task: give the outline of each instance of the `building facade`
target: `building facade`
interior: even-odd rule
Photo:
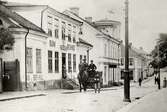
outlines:
[[[149,74],[148,67],[149,66],[148,63],[149,60],[146,55],[148,54],[142,49],[143,48],[138,49],[134,47],[130,47],[129,50],[129,67],[130,75],[130,79],[136,82],[138,82],[139,78],[143,78],[141,79],[147,78],[148,74]],[[125,63],[125,46],[122,45],[121,48],[121,57],[120,61],[121,75],[121,76],[122,81],[124,77],[123,71],[124,73]]]
[[[29,35],[27,37],[27,62],[26,66],[27,66],[26,74],[24,69],[21,68],[25,66],[21,66],[20,70],[24,70],[19,75],[23,76],[27,75],[27,80],[23,80],[23,82],[30,84],[32,84],[27,86],[29,87],[27,88],[33,88],[31,85],[35,85],[38,89],[58,88],[62,87],[62,80],[63,78],[67,78],[76,80],[78,72],[78,65],[80,62],[81,58],[89,59],[88,58],[88,52],[93,46],[85,41],[84,40],[80,40],[80,27],[83,23],[79,21],[69,17],[68,16],[61,13],[48,6],[44,5],[19,5],[21,6],[7,4],[7,6],[10,10],[14,11],[31,22],[36,26],[43,30],[44,31],[46,36],[47,36],[43,42],[41,41],[38,42],[38,40],[34,38]],[[40,45],[40,42],[44,43]],[[21,62],[25,64],[25,61]],[[24,47],[19,47],[22,48]]]
[[[119,26],[120,28],[120,23],[115,21],[101,21],[93,22],[91,17],[88,17],[84,19],[79,16],[79,8],[74,7],[69,10],[64,11],[64,15],[65,14],[69,16],[82,22],[83,22],[83,24],[81,28],[82,34],[82,38],[93,45],[93,47],[89,54],[90,59],[88,60],[93,60],[96,65],[97,65],[97,69],[98,71],[102,71],[103,77],[102,75],[103,81],[103,85],[107,85],[107,86],[114,82],[118,82],[120,78],[119,60],[120,54],[120,43],[121,45],[119,30],[120,32]],[[104,31],[104,29],[109,31],[112,34],[109,34]],[[104,27],[102,29],[102,26],[106,26]],[[118,27],[113,27],[113,26],[117,26]],[[101,25],[104,24],[106,25]]]

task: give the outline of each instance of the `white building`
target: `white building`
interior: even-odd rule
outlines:
[[[143,79],[147,77],[148,75],[148,62],[149,60],[146,55],[148,54],[144,51],[144,50],[140,48],[141,49],[134,48],[136,47],[131,47],[129,50],[129,64],[130,76],[131,80],[135,81],[136,83],[140,77],[141,78]],[[125,66],[125,48],[122,44],[121,49],[121,57],[120,61],[121,75],[121,79],[123,79],[124,78],[123,73]]]
[[[17,4],[13,5],[7,4],[7,7],[13,11],[17,12],[19,14],[23,17],[30,21],[34,24],[44,32],[47,32],[47,36],[45,33],[46,38],[42,39],[44,40],[39,40],[30,36],[30,33],[27,37],[27,71],[25,74],[24,66],[20,66],[20,71],[21,69],[20,75],[24,77],[26,74],[27,76],[27,81],[23,79],[23,82],[27,82],[28,83],[28,88],[32,88],[32,85],[35,86],[34,85],[40,89],[55,88],[60,88],[62,85],[62,78],[64,77],[64,73],[66,73],[68,80],[69,78],[76,79],[78,72],[78,65],[80,61],[80,57],[82,57],[88,59],[88,52],[93,46],[82,39],[82,41],[79,37],[80,27],[83,23],[81,22],[61,13],[46,5],[21,5],[17,6]],[[23,59],[20,59],[21,63],[25,63],[26,62],[21,60]],[[40,63],[37,64],[38,60],[41,60]],[[22,54],[25,54],[23,50],[19,51],[24,53]],[[22,47],[20,46],[20,48],[24,48]],[[21,58],[23,58],[22,55]],[[39,36],[41,35],[36,35]]]
[[[91,51],[89,53],[90,59],[88,60],[94,60],[94,62],[97,66],[97,70],[100,71],[102,71],[103,75],[103,85],[107,85],[110,83],[114,82],[118,82],[120,78],[120,70],[118,66],[119,65],[120,51],[121,53],[119,46],[121,44],[120,37],[120,23],[115,21],[110,21],[106,22],[106,21],[107,20],[103,21],[92,22],[92,18],[90,17],[83,19],[79,16],[79,8],[75,7],[74,7],[69,10],[64,11],[64,15],[65,14],[73,18],[82,22],[83,22],[83,24],[81,28],[82,34],[82,38],[93,45],[93,47]],[[110,34],[109,34],[103,31],[108,30]],[[106,26],[104,27],[102,29],[102,26]],[[106,25],[101,25],[104,24]]]

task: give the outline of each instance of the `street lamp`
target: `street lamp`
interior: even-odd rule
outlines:
[[[160,56],[159,58],[160,53],[159,55],[159,49],[160,43],[158,43],[158,89],[160,89],[160,81],[161,83],[160,78],[160,58],[159,60]]]
[[[130,85],[129,70],[129,42],[128,38],[129,34],[129,30],[128,17],[128,0],[126,0],[125,3],[125,64],[124,79],[124,101],[127,102],[131,102],[130,97]]]

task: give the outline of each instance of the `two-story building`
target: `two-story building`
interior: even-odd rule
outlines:
[[[132,46],[129,49],[129,67],[130,75],[130,79],[136,82],[137,82],[139,78],[142,78],[143,79],[147,77],[148,73],[148,58],[146,56],[147,53],[142,49],[140,49],[142,48],[138,49]],[[120,61],[121,75],[121,79],[125,78],[124,77],[123,75],[124,75],[123,71],[124,73],[125,63],[125,47],[123,44],[121,47],[121,57]]]
[[[27,50],[29,54],[27,54],[27,57],[30,63],[27,63],[27,67],[29,67],[27,70],[27,75],[28,79],[27,82],[31,82],[35,83],[35,85],[43,86],[43,88],[60,88],[61,84],[62,78],[70,78],[75,79],[77,78],[78,70],[78,65],[80,62],[81,57],[87,59],[89,58],[88,52],[93,46],[83,39],[80,39],[80,28],[83,23],[64,14],[59,12],[52,8],[46,5],[28,5],[24,4],[20,5],[14,4],[6,4],[7,7],[11,10],[16,12],[40,28],[45,32],[46,32],[48,37],[45,42],[46,45],[44,47],[45,52],[40,53],[45,57],[41,59],[44,64],[40,72],[38,74],[37,71],[33,68],[35,67],[33,63],[35,63],[34,61],[35,49],[31,46],[29,46]],[[27,41],[27,44],[40,45],[29,41]],[[43,83],[37,83],[42,80]]]
[[[93,22],[91,17],[87,17],[84,19],[79,16],[79,8],[75,7],[74,7],[69,10],[64,11],[64,13],[72,18],[73,18],[82,22],[83,22],[83,24],[81,28],[82,35],[81,39],[82,38],[93,45],[93,47],[89,54],[90,59],[88,60],[93,60],[97,67],[98,72],[99,71],[102,71],[103,75],[102,77],[103,79],[103,85],[107,85],[111,82],[118,82],[120,78],[120,71],[119,67],[120,47],[119,47],[121,43],[120,38],[120,22],[116,21],[106,20],[104,20]]]

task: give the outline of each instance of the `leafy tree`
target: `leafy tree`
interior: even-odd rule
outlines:
[[[160,68],[166,67],[167,65],[167,34],[161,33],[156,45],[154,49],[151,53],[153,57],[154,60],[150,63],[154,68],[158,67],[158,64]]]
[[[7,29],[1,28],[0,31],[0,52],[4,51],[5,50],[11,50],[15,41],[13,36],[11,32],[10,33],[9,29]]]

